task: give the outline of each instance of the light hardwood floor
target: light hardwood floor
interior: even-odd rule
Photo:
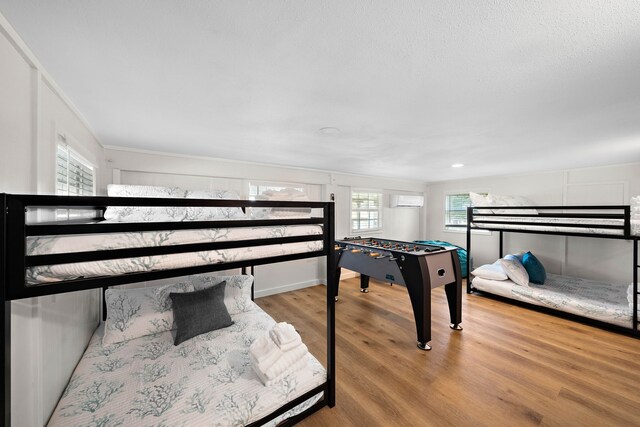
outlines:
[[[340,299],[336,306],[337,397],[334,409],[324,408],[302,422],[301,426],[509,426],[547,425],[552,426],[640,426],[640,340],[475,295],[463,295],[463,332],[449,329],[446,299],[443,287],[432,290],[432,351],[420,351],[415,344],[415,328],[409,299],[405,287],[371,281],[369,294],[359,293],[359,279],[348,279],[341,282]],[[325,287],[321,285],[292,292],[256,299],[257,303],[277,320],[294,324],[313,354],[322,362],[326,362],[325,319]]]

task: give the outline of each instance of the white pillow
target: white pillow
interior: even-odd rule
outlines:
[[[224,219],[244,218],[245,215],[241,208],[237,207],[187,207],[185,220],[192,221],[206,221]],[[228,190],[212,190],[208,191],[192,190],[186,191],[186,199],[219,199],[240,200],[238,193]]]
[[[471,192],[469,192],[469,194],[471,201],[472,206],[490,206],[486,196],[477,193]],[[488,214],[492,213],[492,211],[488,209],[482,209],[474,211],[477,214]]]
[[[122,222],[165,221],[183,221],[186,212],[184,207],[174,207],[170,206],[164,207],[111,206],[106,209],[104,216],[106,220]],[[107,188],[108,197],[138,197],[145,198],[149,197],[158,198],[184,198],[185,191],[177,187],[166,187],[131,185],[123,185],[109,184]]]
[[[471,272],[472,275],[486,279],[493,280],[507,280],[508,277],[500,263],[498,261],[494,262],[496,263],[483,265],[477,268]]]
[[[529,276],[525,268],[520,262],[513,259],[503,259],[505,258],[499,260],[501,265],[509,279],[518,285],[525,286],[529,286]]]
[[[503,196],[492,194],[487,194],[487,201],[489,206],[511,206],[515,207],[520,206],[532,206],[535,204],[530,200],[521,196]],[[538,211],[535,209],[522,209],[518,210],[504,209],[492,209],[492,212],[498,214],[522,214],[537,215]]]
[[[105,295],[107,310],[107,318],[104,331],[103,344],[108,345],[174,329],[172,306],[169,293],[192,292],[194,288],[192,284],[181,283],[154,287],[130,289],[107,289]]]
[[[226,281],[225,293],[224,298],[224,302],[229,314],[233,315],[253,309],[254,305],[251,299],[251,290],[254,278],[250,275],[217,276],[205,275],[194,275],[188,277],[188,283],[193,285],[195,290],[202,290]]]

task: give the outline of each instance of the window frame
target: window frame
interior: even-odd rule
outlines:
[[[359,233],[357,234],[368,233],[379,233],[383,231],[383,203],[384,193],[382,190],[358,188],[352,188],[350,194],[349,223],[349,229],[352,234]],[[373,228],[353,228],[354,222],[353,216],[354,214],[354,195],[359,193],[376,194],[378,197],[378,204],[377,209],[356,209],[355,212],[377,212],[377,218],[378,226]],[[362,219],[358,218],[358,225],[362,224]],[[371,223],[371,217],[366,220]]]

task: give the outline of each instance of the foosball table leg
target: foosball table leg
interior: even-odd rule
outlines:
[[[369,281],[370,277],[366,275],[361,274],[360,278],[361,280],[360,288],[360,292],[364,293],[368,293],[369,291]]]
[[[418,348],[422,350],[427,351],[431,350],[431,346],[426,343],[418,342],[417,345]]]
[[[451,329],[456,330],[463,330],[463,328],[459,325],[461,324],[451,324],[449,325]]]

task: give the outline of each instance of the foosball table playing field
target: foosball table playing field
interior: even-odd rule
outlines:
[[[450,327],[455,330],[461,330],[462,290],[460,262],[455,248],[392,240],[356,237],[336,240],[337,274],[336,293],[335,297],[337,301],[341,267],[360,273],[361,281],[361,292],[368,292],[370,277],[383,281],[403,285],[407,287],[414,314],[417,334],[418,348],[425,350],[431,349],[428,343],[431,339],[431,289],[444,285],[450,314]]]

